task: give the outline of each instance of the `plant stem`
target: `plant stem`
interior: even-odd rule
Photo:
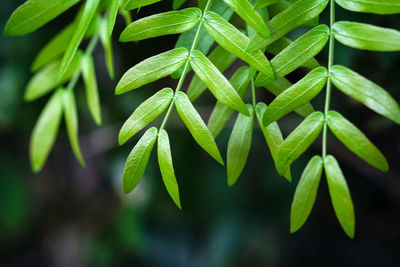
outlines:
[[[330,25],[331,33],[330,31],[329,49],[328,70],[328,77],[326,91],[325,104],[324,111],[325,119],[323,127],[322,153],[323,158],[325,158],[327,153],[327,126],[326,119],[330,104],[331,92],[332,85],[330,71],[331,73],[331,68],[333,64],[334,54],[334,38],[332,33],[332,29],[333,25],[335,22],[335,2],[336,1],[332,0],[330,2]]]
[[[198,41],[204,20],[204,17],[211,3],[211,0],[208,0],[202,14],[202,16],[197,30],[191,47],[186,61],[184,67],[183,72],[180,78],[175,91],[174,96],[169,106],[168,110],[160,127],[159,131],[161,131],[165,126],[168,120],[173,107],[175,102],[175,97],[177,93],[181,90],[184,81],[189,68],[190,58],[192,53],[195,49],[198,42]]]
[[[251,80],[251,84],[252,96],[252,102],[253,108],[255,111],[256,107],[256,96],[254,82],[254,76]]]

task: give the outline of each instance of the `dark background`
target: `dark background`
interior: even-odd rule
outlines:
[[[73,18],[76,7],[35,33],[22,37],[0,37],[0,266],[400,266],[400,149],[399,126],[381,117],[334,89],[332,96],[332,109],[338,110],[365,132],[388,158],[391,168],[387,173],[380,172],[365,164],[330,135],[327,151],[338,158],[351,190],[356,212],[356,237],[352,241],[343,233],[333,211],[325,179],[321,180],[316,203],[306,224],[296,234],[289,234],[290,207],[295,188],[302,170],[313,155],[322,153],[320,140],[292,165],[294,181],[290,184],[276,174],[272,160],[260,131],[255,129],[249,160],[242,175],[233,188],[226,186],[226,171],[200,149],[174,112],[167,126],[184,210],[178,211],[163,186],[154,151],[138,188],[128,195],[122,194],[121,179],[125,159],[140,136],[120,148],[117,142],[117,134],[122,124],[138,104],[161,88],[168,86],[174,88],[176,81],[168,78],[120,96],[113,96],[116,82],[128,68],[148,57],[173,47],[177,36],[171,36],[134,43],[117,43],[118,37],[124,26],[123,18],[118,18],[114,39],[116,74],[115,82],[109,79],[104,66],[103,52],[100,46],[95,52],[97,74],[101,96],[104,126],[97,127],[88,114],[83,87],[80,82],[76,89],[79,107],[81,144],[87,164],[85,170],[78,165],[71,152],[65,130],[62,126],[55,146],[42,172],[34,175],[30,170],[28,153],[30,133],[47,97],[33,103],[23,103],[23,90],[31,75],[29,69],[35,55],[48,40]],[[377,53],[360,51],[336,44],[335,61],[354,69],[387,89],[396,99],[400,100],[400,53]],[[386,16],[350,13],[337,7],[337,19],[352,20],[400,29],[400,15]],[[4,28],[6,20],[22,0],[0,1],[0,29]],[[208,118],[215,101],[208,92],[195,103],[204,120]],[[139,14],[134,13],[133,19],[170,9],[171,1],[164,1],[155,5],[142,8]],[[295,113],[280,121],[284,134],[288,134],[301,120]],[[233,121],[217,139],[222,154],[226,156],[226,148]],[[270,102],[272,98],[264,89],[257,89],[258,99]],[[323,107],[324,93],[312,102],[317,110]],[[325,49],[317,58],[326,65],[327,54]],[[289,76],[294,81],[304,75],[304,70]],[[328,15],[325,11],[319,22],[328,23]],[[228,69],[227,76],[233,73]]]

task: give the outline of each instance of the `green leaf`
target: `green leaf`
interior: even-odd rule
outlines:
[[[267,37],[271,35],[264,21],[257,11],[254,10],[252,5],[251,4],[248,0],[224,0],[224,2],[234,10],[245,22],[255,30],[262,35]]]
[[[27,1],[16,9],[8,20],[4,30],[4,35],[15,36],[20,35],[24,35],[32,32],[39,28],[64,12],[77,3],[81,0],[54,0],[50,1],[46,0],[31,0]]]
[[[176,10],[180,8],[186,1],[187,0],[173,0],[173,9]]]
[[[354,209],[348,186],[345,178],[336,159],[333,156],[329,155],[324,159],[324,167],[327,180],[332,203],[337,217],[342,227],[345,232],[350,238],[354,238],[355,220]]]
[[[285,78],[280,78],[270,83],[263,84],[259,85],[262,86],[268,90],[270,92],[276,96],[280,95],[283,92],[292,86],[293,86],[293,84]],[[306,117],[315,111],[313,107],[310,103],[306,103],[305,105],[299,107],[294,110],[297,113],[301,116]]]
[[[121,94],[132,90],[167,76],[169,75],[181,67],[188,59],[188,52],[186,48],[175,48],[175,49],[165,52],[149,58],[139,63],[127,71],[123,76],[119,82],[116,88],[116,95]]]
[[[108,36],[111,36],[115,25],[116,19],[121,2],[121,0],[111,0],[110,9],[109,7],[109,12],[107,20],[107,31],[106,31]]]
[[[259,126],[261,129],[263,134],[266,141],[272,157],[275,162],[276,158],[277,152],[279,148],[283,141],[283,137],[281,131],[277,122],[274,122],[264,128],[262,121],[262,117],[267,107],[266,103],[261,102],[256,104],[256,116]],[[289,181],[291,181],[291,177],[290,168],[286,173],[284,177]]]
[[[323,49],[329,38],[329,27],[325,25],[319,25],[308,32],[296,40],[283,50],[271,60],[271,65],[275,73],[276,78],[281,78],[292,72],[303,65],[319,53]],[[270,78],[263,74],[261,72],[257,78],[257,83],[262,83]]]
[[[344,66],[336,65],[331,68],[331,80],[336,87],[344,93],[359,101],[377,113],[390,119],[399,124],[400,124],[400,109],[398,103],[381,87],[360,75]]]
[[[127,0],[124,6],[123,4],[122,7],[125,11],[128,11],[143,7],[144,6],[152,5],[153,4],[162,1],[160,0]]]
[[[363,1],[357,0],[336,0],[336,3],[345,9],[356,12],[370,13],[381,14],[393,14],[400,13],[400,2],[397,0],[361,0]]]
[[[276,156],[275,164],[279,174],[281,175],[285,174],[290,167],[291,163],[303,154],[315,140],[319,135],[322,129],[324,122],[324,116],[322,112],[315,112],[310,115],[290,134],[280,146]]]
[[[337,112],[332,110],[328,112],[326,119],[329,128],[339,140],[349,148],[353,152],[363,159],[371,165],[380,170],[384,171],[388,171],[389,167],[386,159],[382,153],[371,142],[357,127]]]
[[[123,192],[126,194],[130,193],[138,184],[145,170],[149,160],[150,155],[156,140],[158,132],[156,128],[152,127],[153,128],[148,129],[135,146],[132,150],[127,159],[124,170],[123,177]]]
[[[268,60],[262,51],[258,50],[250,52],[246,52],[246,47],[249,41],[248,37],[242,33],[231,24],[220,16],[212,11],[208,11],[205,16],[204,24],[205,28],[209,34],[213,37],[216,42],[228,51],[235,55],[239,58],[250,64],[253,67],[267,76],[273,79],[274,73]]]
[[[61,63],[60,61],[56,61],[49,64],[43,68],[32,77],[27,86],[24,96],[24,101],[32,101],[37,99],[69,80],[73,75],[79,68],[82,56],[82,52],[78,51],[75,55],[67,71],[62,79],[58,83],[57,80]]]
[[[120,37],[121,42],[137,41],[160,36],[181,33],[191,29],[199,23],[202,13],[200,9],[196,8],[187,8],[182,10],[166,12],[157,14],[140,19],[132,23],[125,28]]]
[[[200,146],[222,165],[225,164],[224,163],[214,139],[212,135],[205,124],[200,116],[197,112],[188,98],[185,93],[180,91],[176,93],[175,100],[175,105],[178,113],[193,137]]]
[[[104,49],[105,53],[105,60],[107,68],[109,74],[111,79],[115,78],[114,77],[114,64],[113,59],[112,40],[111,35],[108,35],[107,21],[106,20],[102,20],[100,27],[100,39]]]
[[[330,0],[301,0],[296,2],[288,8],[274,17],[267,23],[267,27],[269,28],[271,35],[270,37],[266,37],[256,34],[251,40],[247,48],[247,51],[251,51],[253,50],[260,49],[274,42],[282,37],[292,30],[304,24],[314,18],[318,16],[325,8]]]
[[[62,117],[62,90],[57,90],[48,101],[40,115],[35,125],[31,136],[30,143],[30,160],[32,168],[34,172],[39,172],[42,168],[45,163],[50,152],[54,144]]]
[[[273,122],[278,120],[295,109],[300,107],[304,105],[314,98],[322,90],[326,83],[328,74],[327,70],[323,66],[315,69],[308,74],[302,79],[276,97],[274,101],[269,105],[263,117],[263,121],[265,126],[266,126]]]
[[[355,48],[364,50],[377,51],[400,51],[400,32],[396,30],[392,29],[375,26],[368,24],[353,22],[344,21],[340,21],[335,23],[332,28],[332,31],[336,40],[345,45]]]
[[[84,81],[87,101],[88,108],[93,118],[97,125],[102,125],[101,110],[99,96],[94,64],[92,56],[89,54],[85,54],[82,59],[81,67],[83,80]]]
[[[71,63],[78,48],[92,20],[95,15],[97,8],[101,0],[86,0],[85,3],[83,12],[76,29],[74,33],[69,42],[62,60],[59,72],[58,79],[59,81],[63,77],[68,68]]]
[[[122,145],[123,144],[132,137],[138,132],[144,128],[153,121],[165,111],[170,104],[174,94],[171,88],[164,88],[145,101],[139,105],[122,127],[119,134],[119,144]]]
[[[158,145],[157,150],[160,169],[165,186],[169,194],[179,209],[181,209],[181,205],[180,201],[179,190],[173,166],[169,138],[167,133],[163,128],[158,135]]]
[[[217,99],[226,105],[236,110],[245,114],[248,114],[248,111],[246,107],[241,98],[236,91],[229,82],[219,71],[205,55],[200,51],[196,50],[191,53],[190,59],[190,63],[194,71],[205,84]]]
[[[315,201],[317,194],[317,192],[320,181],[323,168],[323,159],[319,156],[314,156],[309,162],[303,172],[300,180],[297,186],[291,208],[291,215],[290,232],[293,233],[300,229],[307,219],[311,211]]]
[[[218,45],[210,54],[208,57],[209,59],[220,72],[222,73],[227,69],[233,64],[237,58],[232,54],[227,51],[223,48]],[[204,91],[206,91],[207,87],[198,76],[194,76],[192,79],[188,89],[187,94],[189,98],[192,102],[196,100]]]
[[[218,101],[217,102],[211,114],[207,125],[214,138],[216,138],[225,126],[231,117],[235,110],[231,108]],[[236,89],[240,97],[243,97],[247,90],[250,82],[254,73],[249,67],[243,66],[236,71],[230,80],[231,85]]]
[[[252,136],[254,121],[254,113],[251,105],[248,104],[247,107],[251,116],[249,116],[239,113],[231,134],[228,144],[227,155],[227,176],[228,186],[232,186],[237,180],[242,172],[247,160],[249,152],[251,145]]]
[[[82,155],[79,143],[78,130],[78,117],[76,104],[75,100],[75,96],[73,91],[68,89],[63,89],[63,94],[62,98],[63,104],[63,109],[65,117],[65,121],[69,139],[71,146],[75,156],[81,165],[85,167],[85,162]]]
[[[254,6],[255,11],[256,10],[264,8],[273,4],[277,2],[279,0],[257,0]]]

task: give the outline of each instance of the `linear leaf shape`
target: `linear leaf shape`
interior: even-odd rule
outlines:
[[[267,37],[271,35],[264,21],[258,12],[256,11],[248,0],[224,0],[224,2],[234,10],[247,24],[255,30],[262,35]]]
[[[125,166],[123,176],[123,192],[126,194],[130,193],[138,184],[145,170],[149,160],[150,155],[156,140],[158,131],[155,127],[151,127],[153,128],[148,129],[138,142],[134,147],[128,157]]]
[[[307,33],[302,36],[292,43],[277,55],[271,60],[271,65],[275,73],[276,78],[281,78],[292,72],[303,65],[309,60],[318,54],[325,46],[329,38],[329,27],[325,25],[319,25],[311,30]],[[257,78],[257,83],[262,83],[269,78],[261,73]]]
[[[216,138],[225,126],[231,117],[235,110],[231,108],[218,101],[217,102],[211,114],[207,125],[214,138]],[[252,77],[254,74],[249,67],[243,66],[236,71],[230,80],[231,85],[236,89],[240,97],[243,97],[247,90]]]
[[[85,162],[82,155],[79,143],[78,130],[78,117],[76,104],[74,92],[68,89],[62,89],[63,93],[62,100],[66,126],[71,147],[75,156],[81,165],[85,167]]]
[[[111,0],[108,17],[107,18],[107,31],[106,31],[108,36],[111,36],[115,25],[116,19],[121,2],[121,0]]]
[[[300,229],[307,219],[311,211],[315,201],[322,173],[323,167],[323,159],[319,156],[314,156],[308,163],[302,174],[301,178],[297,186],[291,208],[291,213],[290,232],[293,233]]]
[[[114,77],[114,64],[113,59],[112,40],[112,36],[108,34],[108,28],[107,21],[103,19],[100,24],[100,30],[99,28],[100,38],[105,54],[105,60],[107,68],[109,74],[111,79],[115,78]]]
[[[276,96],[280,95],[283,92],[292,86],[293,86],[293,84],[285,78],[280,78],[272,82],[260,85],[267,89],[270,92]],[[306,117],[315,111],[313,107],[310,103],[306,103],[305,105],[299,107],[294,110],[297,113],[301,116]]]
[[[255,11],[256,10],[264,8],[277,2],[279,0],[257,0],[254,6]]]
[[[332,110],[328,112],[326,119],[329,128],[339,140],[349,148],[349,149],[367,162],[374,167],[383,171],[388,171],[389,167],[386,159],[376,146],[352,123],[345,118],[337,112]]]
[[[233,62],[237,59],[236,56],[227,51],[223,48],[221,46],[217,46],[210,54],[208,57],[209,59],[221,73],[222,73],[233,64]],[[191,82],[187,91],[187,95],[192,102],[196,100],[204,91],[206,91],[207,87],[198,76],[194,76]]]
[[[78,51],[75,55],[67,71],[62,79],[58,83],[57,80],[61,63],[60,61],[56,61],[49,64],[43,68],[32,77],[29,82],[26,89],[24,96],[25,101],[32,101],[37,99],[46,94],[60,85],[68,81],[79,68],[82,56],[82,52]]]
[[[228,144],[227,155],[227,178],[228,186],[232,186],[237,180],[242,172],[247,160],[249,152],[251,145],[252,136],[253,132],[254,118],[254,113],[251,105],[247,105],[250,115],[249,116],[239,113],[231,134]]]
[[[30,160],[32,168],[34,172],[39,172],[42,168],[54,144],[62,117],[62,90],[57,90],[48,101],[40,115],[35,125],[31,136],[30,143]]]
[[[53,19],[77,3],[81,0],[54,0],[50,1],[46,0],[29,0],[17,8],[13,13],[7,22],[5,27],[4,34],[12,36],[23,35],[30,33],[34,31]]]
[[[217,14],[211,11],[208,11],[205,16],[204,24],[205,28],[209,34],[213,37],[216,42],[228,51],[235,55],[239,58],[250,64],[253,67],[267,76],[273,78],[274,74],[270,64],[268,60],[262,51],[258,50],[250,52],[246,52],[246,46],[248,45],[249,41],[248,37],[242,33],[235,27],[227,21]]]
[[[71,38],[69,42],[62,60],[58,77],[59,81],[64,75],[72,61],[77,50],[81,42],[84,37],[86,32],[89,27],[91,22],[95,15],[98,6],[101,0],[86,0],[85,3],[83,12],[81,17],[78,23],[74,33]]]
[[[364,50],[377,51],[400,51],[400,32],[396,30],[392,29],[375,26],[368,24],[353,22],[344,21],[340,21],[335,23],[332,28],[332,32],[333,32],[336,40],[345,45],[355,48]]]
[[[256,116],[259,126],[261,129],[263,134],[266,141],[272,157],[275,162],[276,160],[276,155],[279,148],[283,141],[283,137],[281,131],[277,122],[274,122],[264,128],[262,121],[262,117],[267,107],[266,103],[261,102],[256,104]],[[284,177],[289,181],[291,181],[291,177],[290,168],[286,173]]]
[[[241,98],[236,91],[229,82],[203,53],[197,50],[192,52],[190,59],[190,63],[194,71],[205,84],[217,99],[226,105],[244,114],[248,114],[248,111],[246,107]]]
[[[144,6],[152,5],[153,4],[162,1],[160,0],[130,0],[126,1],[125,5],[122,6],[125,11],[128,11],[143,7]]]
[[[327,0],[299,0],[292,5],[288,8],[271,19],[267,24],[270,31],[271,35],[270,37],[264,37],[258,34],[255,35],[251,40],[247,48],[247,51],[250,51],[262,48],[274,42],[282,37],[292,30],[304,24],[309,21],[313,18],[318,16],[326,7],[329,1]]]
[[[127,71],[123,76],[119,82],[116,88],[116,95],[121,94],[140,87],[144,85],[165,77],[169,75],[181,67],[187,61],[188,57],[188,52],[186,48],[175,48],[175,49],[165,52],[149,58],[139,63]]]
[[[400,109],[398,103],[381,87],[353,71],[341,65],[336,65],[331,68],[331,79],[335,86],[344,93],[359,101],[377,113],[390,119],[399,124],[400,124]]]
[[[195,109],[185,93],[181,92],[177,92],[175,96],[175,105],[179,115],[183,121],[193,137],[200,146],[207,152],[218,162],[223,166],[224,163],[214,139],[212,135],[203,121],[201,117]]]
[[[144,128],[153,121],[165,111],[170,104],[174,94],[171,88],[164,88],[155,94],[139,105],[122,127],[119,133],[119,144],[122,145],[123,144],[132,137],[138,132]]]
[[[322,129],[324,121],[324,116],[322,112],[315,112],[308,116],[284,141],[279,148],[276,157],[275,164],[279,174],[282,175],[286,173],[290,166],[292,162],[302,155],[309,147],[315,140],[319,135]]]
[[[266,51],[271,54],[276,56],[277,55],[294,42],[284,36],[276,41],[267,46]],[[316,59],[312,58],[304,62],[303,67],[313,69],[320,66],[320,65]]]
[[[92,56],[89,54],[85,54],[82,59],[81,67],[83,80],[85,85],[85,89],[88,107],[92,117],[98,126],[102,124],[101,111],[99,96],[94,64]]]
[[[169,194],[180,210],[181,206],[179,193],[179,189],[175,175],[172,159],[169,138],[167,133],[163,128],[158,135],[157,150],[158,156],[158,160],[164,184]]]
[[[337,217],[342,227],[345,232],[350,238],[354,238],[355,226],[355,220],[354,209],[353,204],[348,186],[345,178],[336,159],[333,156],[329,155],[324,159],[324,164],[325,174],[327,178],[328,186],[331,198],[332,203]]]
[[[384,14],[393,14],[400,13],[400,2],[397,0],[336,0],[336,3],[343,8],[351,11],[367,13]]]
[[[120,41],[123,42],[137,41],[160,36],[181,33],[191,29],[199,23],[202,13],[200,9],[196,8],[186,8],[186,9],[175,11],[171,11],[157,14],[140,19],[128,25],[122,33],[120,37]]]
[[[273,122],[278,120],[295,109],[304,105],[314,98],[322,89],[326,84],[328,73],[325,67],[320,67],[315,69],[308,74],[302,79],[279,95],[275,99],[268,107],[263,117],[263,121],[265,126],[266,126]]]

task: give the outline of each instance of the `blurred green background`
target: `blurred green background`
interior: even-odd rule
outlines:
[[[163,185],[154,152],[138,188],[128,195],[122,194],[121,179],[125,160],[140,134],[122,148],[117,145],[117,134],[122,124],[138,104],[158,90],[167,86],[174,87],[177,81],[167,78],[121,96],[113,96],[116,82],[128,68],[148,57],[174,47],[177,35],[134,43],[117,43],[118,37],[124,26],[123,19],[118,18],[114,41],[116,81],[108,79],[101,47],[94,51],[102,104],[104,126],[97,128],[88,114],[82,84],[76,87],[80,118],[80,136],[87,167],[82,169],[73,157],[64,128],[61,128],[57,142],[43,171],[35,175],[30,170],[28,153],[30,133],[47,97],[33,103],[23,103],[23,91],[30,77],[30,65],[39,49],[73,18],[76,7],[49,24],[34,33],[23,37],[0,37],[0,266],[242,266],[400,266],[400,127],[376,114],[337,91],[332,92],[332,108],[339,111],[361,128],[389,159],[391,170],[385,174],[374,170],[355,156],[330,135],[327,151],[337,157],[347,178],[356,210],[356,236],[354,240],[348,239],[340,228],[331,205],[326,181],[322,178],[315,206],[308,221],[298,233],[289,234],[289,218],[291,201],[301,172],[310,157],[320,153],[320,140],[292,165],[294,181],[290,184],[277,175],[260,130],[254,130],[252,147],[246,168],[234,187],[227,188],[225,170],[200,149],[174,113],[167,126],[170,136],[173,157],[181,195],[183,210],[179,211],[169,197]],[[337,44],[335,61],[354,69],[387,89],[396,99],[400,100],[400,53],[375,53],[356,50]],[[386,16],[350,13],[337,7],[337,19],[352,20],[400,29],[400,15]],[[7,19],[22,0],[0,0],[0,28],[3,29]],[[172,1],[164,1],[155,5],[142,8],[139,14],[133,13],[134,19],[170,9]],[[204,119],[208,118],[215,101],[208,92],[195,103]],[[297,115],[291,115],[280,121],[284,134],[288,134],[301,120]],[[232,128],[233,119],[216,141],[225,156],[227,143]],[[271,101],[271,96],[260,88],[257,93],[260,100]],[[312,104],[320,110],[324,100],[322,93]],[[323,51],[317,58],[326,64],[327,51]],[[301,71],[288,77],[294,81],[305,74]],[[328,23],[328,13],[321,16],[320,23]],[[301,29],[291,34],[296,37],[305,29]],[[232,75],[232,70],[227,70],[227,76]]]

